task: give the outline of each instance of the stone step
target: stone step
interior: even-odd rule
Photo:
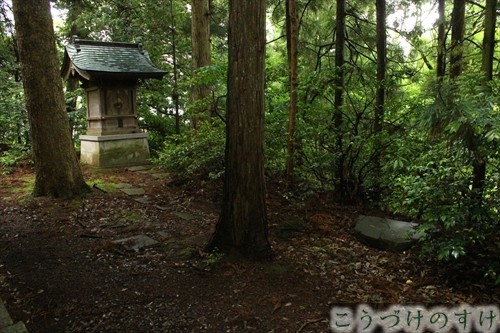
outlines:
[[[28,331],[26,327],[23,322],[18,322],[14,324],[2,300],[0,298],[0,333],[28,333]]]

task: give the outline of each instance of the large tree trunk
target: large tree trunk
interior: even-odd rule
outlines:
[[[287,48],[289,64],[290,94],[289,117],[288,133],[287,152],[287,161],[286,176],[289,183],[291,183],[293,179],[295,156],[295,151],[296,143],[295,136],[297,112],[298,94],[298,33],[298,23],[297,0],[287,0],[286,5],[287,3]]]
[[[213,238],[206,248],[210,250],[218,249],[226,252],[233,249],[248,257],[262,259],[271,258],[272,252],[268,238],[268,228],[265,198],[265,186],[263,157],[264,127],[264,73],[266,22],[266,7],[265,0],[229,0],[229,53],[226,146],[226,154],[223,205]]]
[[[14,0],[13,5],[17,37],[21,63],[26,103],[29,120],[36,174],[34,192],[35,196],[71,197],[89,189],[83,178],[70,135],[68,118],[65,109],[62,81],[59,72],[52,19],[50,12],[49,0]]]
[[[334,83],[335,87],[334,104],[334,113],[333,120],[336,133],[335,138],[335,144],[340,156],[337,159],[335,169],[335,176],[338,182],[338,193],[342,202],[346,202],[348,197],[347,182],[344,170],[345,158],[343,150],[343,138],[342,131],[343,115],[342,110],[344,103],[344,75],[345,53],[346,25],[345,27],[346,11],[346,0],[337,0],[336,9],[336,25],[335,48],[335,61],[336,75]]]
[[[438,34],[437,38],[438,42],[437,59],[437,70],[436,74],[437,74],[438,81],[442,81],[446,73],[446,27],[445,4],[445,0],[438,0],[438,16],[439,14],[438,23]]]
[[[452,22],[451,20],[452,30],[451,52],[450,55],[450,79],[456,79],[462,73],[463,61],[463,46],[464,42],[465,22],[465,8],[466,0],[454,0],[454,5],[452,13]]]
[[[194,74],[200,68],[210,65],[211,61],[210,32],[210,17],[209,0],[192,0],[191,5],[192,14],[191,25],[192,59],[192,66]],[[195,83],[192,88],[192,97],[194,114],[192,120],[192,127],[197,129],[199,121],[207,120],[210,116],[211,110],[209,100],[211,92],[209,85],[205,84],[197,84]]]

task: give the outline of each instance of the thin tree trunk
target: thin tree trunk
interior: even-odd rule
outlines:
[[[298,35],[298,23],[297,0],[287,0],[287,22],[289,22],[287,32],[287,47],[289,63],[290,93],[289,118],[288,131],[287,154],[287,160],[286,177],[289,183],[293,181],[296,141],[295,136],[297,115],[298,111],[297,107],[298,99]]]
[[[38,196],[71,197],[89,189],[83,178],[70,135],[68,118],[65,109],[62,82],[59,71],[53,26],[50,10],[49,0],[14,0],[13,5],[19,51],[22,68],[22,74],[31,135],[36,174],[34,190],[34,195]]]
[[[385,101],[386,89],[385,85],[387,65],[386,18],[386,0],[376,0],[377,20],[377,86],[375,106],[374,123],[373,128],[376,139],[375,149],[377,149],[374,162],[374,171],[376,179],[375,188],[375,199],[379,199],[380,191],[381,162],[383,150],[379,148],[382,146],[382,134],[385,109]]]
[[[441,82],[446,74],[446,27],[445,4],[445,0],[438,0],[438,16],[439,14],[438,23],[438,34],[437,38],[438,42],[437,59],[437,79]]]
[[[209,0],[192,0],[191,5],[192,15],[191,26],[192,60],[192,66],[194,74],[200,68],[210,65],[211,61],[210,32],[210,17]],[[197,128],[200,121],[210,119],[211,113],[210,103],[206,100],[211,97],[211,93],[210,86],[206,84],[194,84],[192,88],[192,97],[194,113],[192,120],[192,127]]]
[[[345,47],[346,29],[345,25],[346,13],[346,0],[337,0],[336,13],[336,25],[335,48],[335,61],[336,75],[334,83],[335,87],[334,104],[334,127],[336,132],[335,139],[336,140],[335,144],[339,154],[336,163],[335,175],[338,182],[338,192],[342,202],[346,201],[347,195],[347,182],[344,171],[344,165],[345,157],[343,151],[342,131],[343,117],[342,109],[344,104],[344,75],[345,53]]]
[[[266,0],[229,0],[229,37],[228,86],[227,109],[225,170],[223,205],[213,238],[207,246],[207,251],[216,249],[227,252],[233,249],[248,257],[262,259],[271,258],[272,252],[268,238],[268,228],[265,195],[264,162],[264,77],[266,22]]]
[[[178,84],[178,76],[177,53],[177,46],[176,25],[175,20],[173,0],[170,1],[171,21],[171,25],[172,23],[171,30],[172,48],[173,70],[173,81],[172,98],[174,103],[175,113],[175,126],[176,134],[180,134],[180,114]]]
[[[485,15],[484,28],[483,47],[482,58],[482,70],[485,76],[485,81],[488,82],[492,80],[493,76],[494,51],[495,47],[495,40],[496,24],[497,16],[496,14],[497,0],[487,0],[486,3]]]
[[[493,67],[495,43],[496,21],[496,14],[497,0],[487,0],[486,3],[484,27],[482,62],[482,69],[484,76],[486,89],[489,89],[488,83],[493,79]],[[472,190],[479,207],[482,201],[487,169],[487,162],[478,149],[475,149],[474,153],[473,170]]]
[[[462,72],[463,68],[463,49],[465,26],[465,8],[466,0],[454,0],[454,5],[452,15],[452,39],[451,43],[450,64],[450,79],[453,80],[457,78]]]
[[[67,21],[71,23],[71,27],[67,37],[71,39],[73,36],[77,36],[80,38],[85,38],[86,36],[81,36],[81,30],[77,23],[77,21],[84,9],[83,4],[81,0],[76,0],[69,3],[67,17]],[[75,77],[69,77],[66,84],[66,88],[67,92],[73,92],[77,90],[79,86],[79,80]],[[71,112],[76,111],[77,101],[76,95],[66,102],[66,108],[67,112]],[[70,132],[72,136],[73,134],[74,125],[72,122],[70,125]]]

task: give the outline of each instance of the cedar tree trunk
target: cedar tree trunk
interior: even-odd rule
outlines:
[[[268,238],[268,228],[265,198],[265,187],[263,155],[264,129],[264,73],[266,22],[266,0],[229,0],[229,40],[228,88],[225,169],[223,206],[213,237],[207,247],[208,251],[216,249],[227,252],[233,249],[245,256],[256,259],[268,259],[273,255]]]

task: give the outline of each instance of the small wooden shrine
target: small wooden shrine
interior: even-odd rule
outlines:
[[[85,135],[80,136],[81,144],[81,162],[98,167],[113,167],[146,164],[150,156],[147,138],[147,133],[142,132],[139,127],[136,103],[136,87],[139,79],[146,79],[151,78],[162,79],[166,72],[154,67],[147,53],[140,44],[134,43],[104,42],[78,39],[74,37],[71,44],[66,46],[61,72],[64,79],[74,78],[79,80],[86,91],[88,128]]]

